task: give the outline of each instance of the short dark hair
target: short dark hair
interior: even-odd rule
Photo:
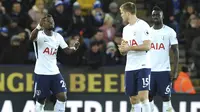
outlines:
[[[124,10],[131,13],[132,14],[136,14],[137,13],[137,9],[135,4],[131,2],[127,2],[123,4],[120,6],[120,9]]]
[[[12,5],[16,4],[20,4],[21,6],[21,2],[15,1],[11,3],[13,4]]]
[[[189,67],[188,67],[184,65],[183,65],[181,69],[183,72],[189,72]]]
[[[159,6],[155,6],[154,5],[153,10],[162,12],[162,10]]]
[[[96,33],[94,34],[97,34],[99,32],[104,32],[100,29],[96,29]]]
[[[45,18],[54,17],[50,14],[47,14],[41,19],[47,19]]]
[[[122,33],[117,33],[116,32],[115,37],[122,37]]]

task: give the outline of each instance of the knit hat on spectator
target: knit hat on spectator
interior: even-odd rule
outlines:
[[[101,2],[100,1],[96,1],[93,6],[94,9],[99,8],[101,8]]]
[[[97,45],[99,45],[98,41],[94,40],[92,42],[91,40],[90,47]]]
[[[116,8],[118,8],[118,4],[115,2],[113,2],[109,4],[109,9]]]
[[[111,51],[111,49],[115,51],[116,51],[116,47],[114,43],[115,42],[108,42],[107,47],[107,49],[110,49]]]
[[[8,29],[5,27],[1,27],[0,30],[0,32],[7,33],[8,33]]]
[[[79,9],[81,8],[79,3],[78,2],[74,2],[73,7],[74,10]]]
[[[55,28],[55,32],[62,33],[63,32],[63,28],[62,28],[58,26],[56,27]]]
[[[60,5],[61,5],[65,4],[60,0],[56,1],[54,6],[56,7]]]

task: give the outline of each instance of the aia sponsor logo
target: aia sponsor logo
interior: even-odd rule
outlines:
[[[46,47],[43,52],[43,54],[53,55],[57,54],[57,49],[53,48],[50,48]]]
[[[158,50],[165,50],[165,47],[163,43],[151,43],[151,49]]]

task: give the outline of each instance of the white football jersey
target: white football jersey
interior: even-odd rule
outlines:
[[[34,48],[36,55],[36,61],[35,68],[34,72],[37,74],[42,75],[55,75],[60,73],[59,69],[57,65],[57,53],[59,45],[62,49],[67,48],[68,46],[64,40],[64,39],[59,33],[53,32],[53,34],[52,36],[48,36],[43,32],[45,31],[39,31],[37,37],[37,38],[34,42]]]
[[[179,44],[178,43],[176,36],[176,32],[171,28],[165,25],[160,29],[154,29],[153,27],[151,28],[152,38],[151,49],[149,53],[150,53],[151,61],[151,71],[169,71],[171,70],[170,63],[170,58],[169,54],[171,45]]]
[[[143,44],[143,41],[147,40],[151,40],[150,33],[150,26],[144,21],[140,19],[138,19],[135,24],[131,25],[130,24],[126,25],[123,29],[123,39],[127,41],[130,46],[135,46]],[[125,71],[129,71],[136,70],[143,68],[150,68],[149,56],[147,52],[148,51],[129,51],[127,54],[127,58]]]

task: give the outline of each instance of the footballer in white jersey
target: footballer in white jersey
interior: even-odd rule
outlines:
[[[65,108],[66,94],[67,90],[65,84],[65,82],[61,74],[57,65],[57,56],[58,47],[60,47],[67,53],[71,53],[77,49],[79,45],[78,40],[75,44],[73,48],[69,48],[67,44],[65,42],[63,37],[59,34],[53,31],[54,25],[54,21],[51,15],[47,15],[41,19],[40,24],[32,31],[31,35],[30,40],[33,41],[36,55],[36,61],[35,68],[34,73],[35,71],[34,88],[34,96],[36,100],[36,112],[43,112],[44,110],[44,106],[46,98],[50,96],[52,92],[56,97],[57,99],[54,109],[55,112],[65,112]]]
[[[120,46],[119,44],[119,49],[122,54],[127,53],[127,58],[125,70],[125,92],[129,97],[132,105],[131,112],[141,112],[141,108],[144,112],[150,112],[150,107],[148,98],[150,82],[150,75],[151,71],[150,66],[150,59],[147,52],[149,51],[151,42],[150,30],[150,26],[144,21],[136,17],[136,7],[134,3],[128,2],[127,2],[120,7],[121,15],[124,22],[128,22],[128,26],[127,24],[123,29],[123,40],[121,44]]]
[[[155,6],[152,12],[152,18],[154,23],[152,27],[151,28],[151,34],[152,38],[151,49],[149,52],[151,59],[151,82],[150,86],[151,90],[150,89],[149,99],[151,103],[152,111],[153,112],[153,97],[157,95],[161,96],[163,101],[163,112],[172,112],[173,110],[170,99],[171,93],[171,84],[173,79],[177,76],[178,66],[178,59],[179,55],[178,50],[178,42],[176,37],[176,33],[173,29],[168,26],[163,24],[163,13],[161,9],[159,7]],[[170,64],[170,57],[169,53],[171,48],[174,54],[174,71],[170,74],[171,69]]]

